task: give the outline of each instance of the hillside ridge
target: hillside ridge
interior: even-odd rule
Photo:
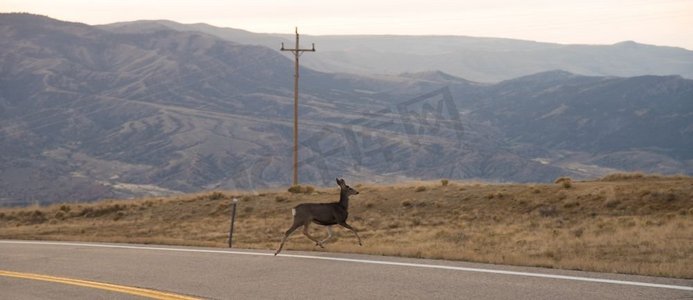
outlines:
[[[639,174],[613,174],[598,180],[580,181],[562,178],[551,184],[493,184],[457,181],[422,181],[386,185],[364,184],[347,178],[347,182],[361,193],[350,198],[349,223],[357,229],[364,243],[363,247],[358,246],[352,233],[335,228],[336,239],[321,250],[298,232],[285,244],[288,250],[327,251],[471,261],[490,263],[686,278],[693,278],[691,257],[693,253],[690,237],[693,233],[693,178],[684,176],[659,176]],[[171,197],[158,197],[133,200],[111,200],[92,203],[69,203],[19,208],[0,208],[0,239],[27,239],[89,241],[227,247],[231,203],[237,199],[234,247],[275,250],[283,234],[291,224],[290,209],[300,203],[338,201],[338,187],[312,189],[304,187],[298,194],[281,189],[261,190],[254,192],[217,191]],[[320,238],[326,234],[324,228],[312,226],[311,234]]]

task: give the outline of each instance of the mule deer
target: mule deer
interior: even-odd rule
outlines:
[[[286,232],[277,251],[276,250],[275,256],[280,252],[289,236],[298,228],[303,226],[303,234],[322,248],[324,248],[323,244],[332,238],[332,233],[331,226],[337,224],[342,226],[348,229],[354,233],[358,240],[359,245],[362,245],[361,239],[355,229],[346,223],[348,215],[348,197],[352,195],[357,195],[359,192],[347,185],[343,179],[336,178],[336,181],[340,188],[340,197],[339,202],[325,203],[306,203],[300,204],[292,209],[293,219],[293,224]],[[328,235],[324,240],[318,240],[308,233],[308,228],[311,223],[315,223],[327,227]]]

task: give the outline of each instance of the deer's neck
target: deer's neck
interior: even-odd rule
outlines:
[[[341,191],[343,192],[340,192],[340,197],[339,204],[346,209],[348,209],[348,203],[349,201],[347,193],[345,191]]]

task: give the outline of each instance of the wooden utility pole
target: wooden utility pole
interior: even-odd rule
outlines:
[[[295,48],[291,49],[287,49],[284,47],[284,43],[282,43],[281,51],[290,51],[294,54],[295,60],[294,90],[294,132],[293,167],[293,186],[298,185],[298,99],[299,91],[298,93],[299,70],[299,58],[302,53],[306,51],[315,52],[315,47],[313,43],[311,49],[301,49],[299,45],[299,36],[297,26],[295,31],[296,37],[296,41]]]

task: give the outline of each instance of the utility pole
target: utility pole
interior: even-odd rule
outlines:
[[[313,43],[311,49],[301,49],[299,46],[299,36],[298,31],[296,26],[295,32],[296,36],[296,43],[294,49],[287,49],[284,47],[284,43],[282,43],[281,51],[290,51],[294,54],[295,60],[294,90],[294,138],[293,161],[293,186],[298,185],[298,99],[299,91],[298,93],[299,70],[299,58],[302,53],[306,51],[315,52],[315,47]]]

